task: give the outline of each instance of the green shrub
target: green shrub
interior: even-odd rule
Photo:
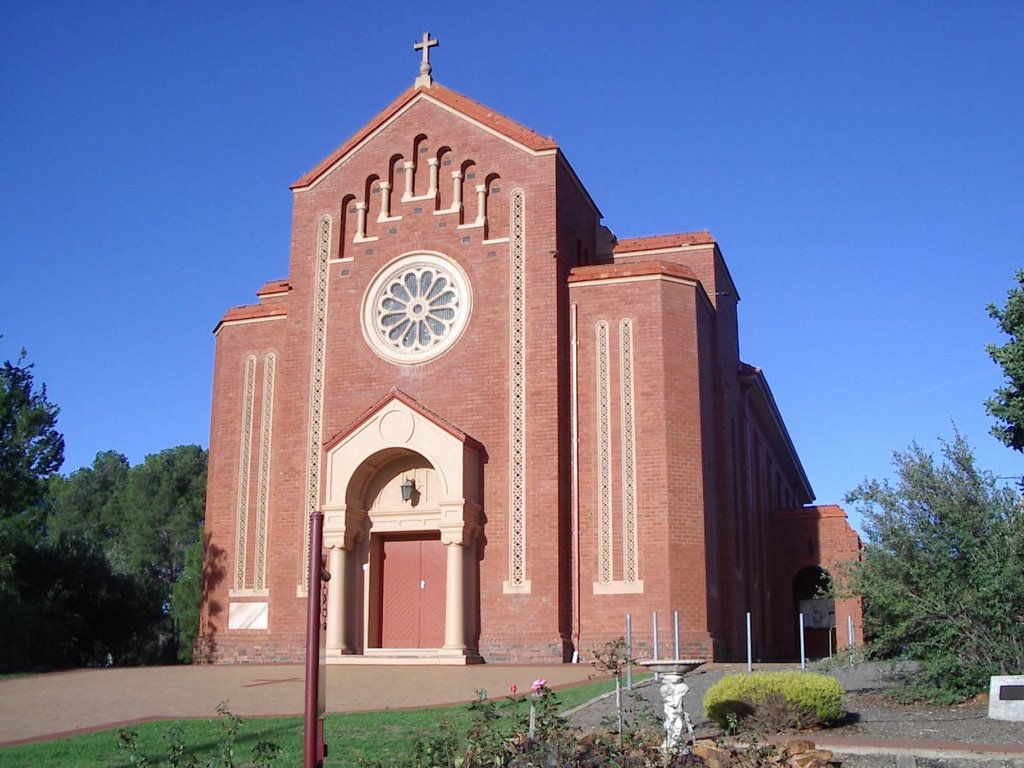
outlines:
[[[711,687],[704,696],[704,708],[708,717],[721,728],[733,728],[749,717],[764,727],[775,729],[807,727],[814,724],[835,721],[843,715],[842,689],[836,679],[825,675],[799,672],[757,672],[728,675]]]

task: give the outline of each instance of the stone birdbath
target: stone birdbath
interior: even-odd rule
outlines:
[[[690,687],[683,682],[685,675],[707,662],[702,659],[669,659],[665,660],[641,660],[639,664],[662,676],[659,692],[663,701],[666,735],[663,747],[665,753],[679,751],[687,754],[695,741],[694,732],[691,721],[684,708],[683,700]],[[689,739],[687,743],[683,744],[682,730],[685,724]]]

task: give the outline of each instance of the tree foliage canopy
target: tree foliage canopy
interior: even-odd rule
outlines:
[[[45,387],[37,387],[23,357],[0,368],[0,624],[16,631],[0,631],[0,671],[108,664],[134,664],[191,660],[192,644],[197,633],[207,455],[199,446],[178,446],[147,457],[143,463],[132,468],[124,456],[112,451],[98,453],[93,465],[63,477],[56,474],[62,462],[64,442],[56,427],[58,409],[47,400]]]
[[[920,696],[940,701],[955,701],[987,689],[989,675],[1018,673],[1024,666],[1024,509],[1015,490],[998,488],[992,474],[976,468],[972,451],[963,436],[956,434],[953,440],[943,443],[939,462],[915,443],[908,451],[894,453],[897,482],[865,481],[846,498],[863,514],[866,537],[866,554],[855,573],[854,583],[864,597],[866,630],[875,653],[887,657],[909,657],[920,664],[914,690]]]
[[[988,307],[989,314],[996,322],[1002,332],[1011,338],[1001,346],[994,344],[987,345],[986,351],[1002,369],[1007,381],[1006,385],[996,390],[995,395],[986,402],[987,412],[996,419],[997,423],[992,429],[992,433],[1006,445],[1018,451],[1024,451],[1024,269],[1016,273],[1017,286],[1009,291],[1005,306],[1001,308],[993,304]]]
[[[160,610],[156,620],[164,636],[170,640],[167,653],[175,653],[182,660],[191,660],[191,641],[196,633],[185,623],[198,620],[198,591],[191,586],[201,569],[207,452],[198,446],[184,444],[146,457],[143,463],[131,467],[124,455],[111,451],[98,453],[91,467],[51,480],[46,522],[48,541],[55,546],[78,540],[101,552],[116,573],[129,577],[137,587]],[[176,587],[188,564],[191,569],[188,586]],[[162,653],[157,648],[150,655]]]
[[[23,514],[39,503],[45,494],[47,478],[58,471],[63,461],[64,438],[56,429],[57,407],[48,401],[45,385],[36,389],[31,365],[24,362],[24,351],[16,362],[6,361],[0,367],[0,521]]]

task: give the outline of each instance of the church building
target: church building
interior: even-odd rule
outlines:
[[[207,505],[203,600],[197,657],[213,662],[297,661],[304,657],[310,514],[322,511],[327,567],[327,656],[334,663],[558,662],[591,658],[594,648],[625,633],[626,614],[632,617],[634,655],[652,655],[652,613],[660,615],[659,656],[674,655],[673,611],[678,611],[679,655],[720,660],[745,659],[748,616],[755,660],[797,659],[799,613],[803,611],[809,655],[822,655],[861,631],[859,602],[822,600],[816,589],[838,564],[858,558],[860,543],[839,506],[819,506],[761,369],[740,359],[737,314],[739,294],[715,239],[707,230],[618,240],[557,142],[433,81],[428,55],[436,42],[424,34],[419,78],[367,125],[296,182],[288,276],[264,283],[256,304],[229,309],[217,325]]]

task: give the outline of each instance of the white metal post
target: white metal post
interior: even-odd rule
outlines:
[[[658,630],[657,611],[652,611],[652,625],[653,647],[653,658],[655,661],[659,660],[658,635]],[[655,673],[654,678],[656,681],[660,679],[660,675]]]
[[[752,646],[751,623],[751,614],[748,610],[746,613],[746,631],[747,653],[747,670],[748,672],[752,671]]]
[[[626,684],[627,690],[632,690],[632,660],[633,656],[632,649],[631,624],[631,613],[626,613],[626,649],[629,662],[626,669]]]
[[[853,617],[848,615],[848,635],[849,647],[850,665],[853,666],[855,662],[855,658],[856,654],[855,650],[854,627]]]
[[[678,610],[673,610],[674,628],[674,658],[678,660],[680,656],[679,620],[679,615]]]
[[[804,613],[799,613],[799,633],[800,659],[801,671],[806,669],[805,638],[804,621]]]

